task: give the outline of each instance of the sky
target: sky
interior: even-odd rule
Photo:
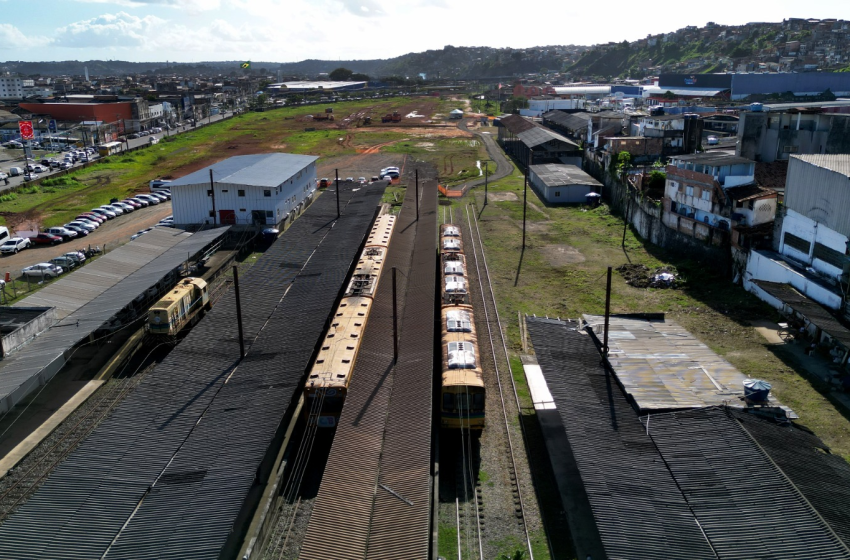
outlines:
[[[567,2],[563,0],[538,0],[527,5],[513,0],[60,0],[0,0],[0,61],[124,60],[139,62],[192,62],[233,60],[275,62],[293,62],[309,59],[340,60],[386,59],[404,54],[452,46],[525,47],[567,44],[585,45],[643,38],[650,34],[670,32],[689,25],[703,26],[709,21],[733,26],[756,21],[778,22],[791,17],[850,19],[850,0],[773,0],[769,2],[731,0],[679,3],[642,3],[631,0],[609,0],[605,2]]]

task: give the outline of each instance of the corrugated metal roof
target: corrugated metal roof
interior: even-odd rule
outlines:
[[[527,318],[527,326],[538,361],[562,421],[583,487],[572,491],[572,496],[586,494],[607,558],[625,558],[716,559],[715,555],[696,523],[692,513],[642,425],[613,378],[601,364],[600,355],[590,337],[577,330],[578,324],[538,318]],[[571,489],[570,480],[560,480],[559,484]],[[568,515],[574,514],[574,509],[564,504]]]
[[[559,164],[539,164],[530,166],[530,169],[546,186],[553,187],[567,185],[589,185],[601,187],[601,183],[575,165]]]
[[[423,195],[420,204],[420,220],[416,221],[414,199],[406,198],[391,241],[383,273],[389,275],[394,265],[398,270],[399,315],[399,362],[394,367],[392,349],[392,320],[391,281],[388,277],[381,280],[354,369],[345,403],[300,554],[300,558],[332,558],[336,560],[360,558],[426,558],[428,549],[430,504],[430,434],[433,367],[434,287],[436,266],[436,180],[422,185]],[[411,505],[379,486],[383,484],[410,501]]]
[[[554,86],[553,89],[557,95],[584,95],[588,94],[603,95],[607,94],[611,92],[611,85],[577,85],[575,86]]]
[[[842,344],[845,348],[850,349],[850,330],[839,322],[829,311],[815,301],[800,293],[788,284],[771,282],[762,280],[752,280],[755,284],[765,291],[805,317],[830,336]]]
[[[237,522],[255,478],[260,462],[281,422],[285,422],[289,404],[358,247],[368,231],[384,189],[377,187],[366,189],[343,188],[339,193],[344,215],[337,221],[335,196],[320,196],[240,280],[244,334],[249,354],[239,362],[233,291],[227,292],[197,326],[86,441],[60,465],[37,493],[0,527],[0,556],[20,558],[216,558],[239,538]]]
[[[8,410],[28,394],[51,379],[64,364],[69,350],[107,322],[117,313],[183,263],[189,255],[194,255],[226,232],[228,228],[221,228],[192,234],[167,228],[159,228],[138,239],[109,253],[47,287],[43,291],[26,298],[21,303],[46,305],[53,302],[63,306],[63,314],[57,324],[0,362],[0,411]],[[81,288],[87,282],[90,289]],[[137,244],[140,239],[145,239],[145,243]],[[62,298],[64,292],[70,297]]]
[[[581,148],[572,141],[561,135],[547,128],[537,125],[533,126],[535,127],[525,131],[517,133],[517,137],[527,146],[531,148],[552,141],[557,141],[569,145],[573,150],[578,150]]]
[[[644,416],[642,422],[719,558],[744,560],[786,558],[850,558],[850,551],[786,475],[747,434],[729,410],[724,408],[706,409]],[[758,423],[758,419],[750,417],[743,420],[744,427]]]
[[[791,158],[800,160],[814,166],[829,170],[844,176],[850,179],[850,154],[805,154],[803,155],[790,155]]]
[[[544,121],[549,121],[555,124],[574,131],[587,129],[587,123],[591,121],[591,115],[587,113],[567,113],[555,110],[546,113],[542,115]]]
[[[777,194],[774,190],[754,184],[725,188],[724,190],[731,200],[744,201],[761,198],[769,196],[777,196]]]
[[[318,156],[278,153],[271,154],[255,154],[232,157],[173,181],[169,185],[171,189],[184,185],[209,184],[211,170],[216,184],[234,184],[263,187],[275,187],[290,179],[294,175],[318,159]]]
[[[609,323],[609,362],[624,390],[642,412],[718,405],[743,406],[743,382],[747,377],[711,350],[678,324],[668,319],[647,319],[635,317],[611,316]],[[584,319],[598,338],[603,338],[604,316],[585,315]],[[775,397],[770,395],[774,407],[778,404]]]
[[[683,558],[763,559],[784,558],[850,558],[850,552],[839,536],[847,535],[850,503],[846,498],[850,468],[841,458],[824,455],[822,443],[798,428],[786,427],[721,406],[638,417],[602,362],[594,344],[577,329],[578,324],[528,317],[527,324],[541,369],[553,396],[605,551],[609,558]],[[843,486],[830,496],[830,487]],[[574,497],[581,497],[580,489],[574,489]],[[570,480],[558,480],[559,486]]]

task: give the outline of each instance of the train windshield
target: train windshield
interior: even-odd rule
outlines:
[[[473,394],[472,406],[473,410],[484,410],[485,402],[485,396],[482,392]]]
[[[454,394],[450,393],[443,393],[443,409],[450,410],[454,409]]]

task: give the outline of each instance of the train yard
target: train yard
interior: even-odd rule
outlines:
[[[332,187],[299,217],[243,278],[244,356],[234,335],[235,307],[233,283],[220,278],[211,285],[186,279],[150,311],[149,350],[136,351],[115,379],[109,380],[0,483],[0,554],[20,558],[68,557],[291,558],[428,558],[442,551],[446,534],[456,541],[448,557],[490,559],[510,548],[533,554],[530,531],[541,529],[520,426],[514,422],[519,406],[473,206],[437,209],[437,180],[431,166],[411,162],[407,195],[397,216],[380,210],[381,185]],[[447,251],[443,239],[461,239],[462,252]],[[341,217],[336,216],[334,196],[342,198]],[[49,535],[35,528],[43,524],[55,528]],[[197,321],[189,334],[172,335]]]

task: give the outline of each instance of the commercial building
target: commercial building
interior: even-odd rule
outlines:
[[[23,80],[20,78],[5,76],[0,76],[0,99],[20,99],[24,98]]]
[[[228,225],[249,227],[281,225],[288,217],[291,221],[312,199],[316,184],[316,156],[275,153],[238,156],[232,157],[173,181],[169,184],[172,194],[173,215],[175,224],[186,226],[213,225]]]
[[[790,157],[785,189],[784,207],[779,235],[774,241],[775,251],[753,251],[748,260],[744,286],[767,301],[776,304],[775,298],[767,298],[754,282],[765,281],[781,284],[788,284],[805,296],[828,308],[848,314],[846,294],[850,284],[848,273],[850,269],[850,172],[850,154],[830,155],[795,155]]]
[[[565,204],[586,203],[586,195],[592,192],[600,192],[602,187],[601,183],[574,165],[556,164],[540,164],[529,167],[529,180],[532,187],[541,199],[550,204]]]
[[[518,115],[510,115],[499,120],[501,124],[498,129],[498,141],[506,153],[516,158],[523,167],[543,163],[563,163],[581,166],[583,156],[583,152],[580,146],[567,138],[547,128]]]
[[[775,110],[771,107],[770,111],[746,111],[741,113],[738,128],[738,143],[736,149],[736,154],[756,161],[768,163],[776,161],[788,160],[792,154],[843,154],[850,153],[850,114],[826,113],[819,107],[795,107],[782,110]]]

